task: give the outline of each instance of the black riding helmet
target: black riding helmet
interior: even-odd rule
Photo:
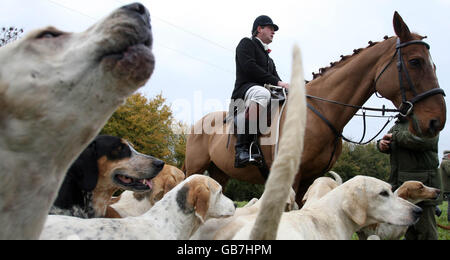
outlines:
[[[252,35],[254,35],[257,30],[258,26],[265,26],[269,25],[273,26],[275,31],[278,31],[279,29],[279,27],[275,24],[274,24],[272,20],[269,16],[265,15],[260,15],[262,16],[257,17],[254,22],[253,25],[252,31]]]

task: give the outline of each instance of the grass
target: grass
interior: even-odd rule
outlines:
[[[438,224],[445,226],[450,226],[450,222],[447,221],[447,214],[448,202],[444,201],[444,203],[439,206],[441,208],[442,212],[441,216],[438,218],[436,218]],[[450,240],[450,230],[445,230],[438,227],[438,239],[441,240]],[[249,201],[239,201],[241,202],[236,201],[235,203],[236,203],[238,207],[242,207],[246,205]],[[353,236],[353,240],[358,240],[356,233]]]
[[[238,208],[244,207],[248,202],[249,201],[235,201],[236,204]]]
[[[445,226],[450,226],[450,224],[447,220],[447,214],[448,202],[444,202],[443,204],[438,207],[440,207],[442,211],[442,215],[438,218],[437,219],[437,223],[438,223]],[[438,227],[439,238],[437,239],[442,240],[450,240],[450,230],[444,230]]]

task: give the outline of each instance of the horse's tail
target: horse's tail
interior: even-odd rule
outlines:
[[[284,130],[280,140],[278,155],[272,165],[271,173],[266,183],[265,190],[261,200],[261,208],[252,231],[250,238],[256,240],[267,239],[271,240],[276,239],[280,218],[284,210],[285,202],[289,196],[290,188],[299,169],[303,147],[306,122],[306,108],[305,85],[301,55],[299,47],[295,45],[293,55],[293,59],[292,76],[289,97],[287,105],[287,112],[286,119],[284,123]]]

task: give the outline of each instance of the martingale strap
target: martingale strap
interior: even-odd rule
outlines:
[[[341,138],[345,141],[351,143],[359,145],[364,145],[368,144],[377,138],[381,133],[387,126],[395,117],[390,117],[382,128],[374,137],[369,140],[365,142],[363,142],[363,141],[365,134],[366,128],[365,117],[365,113],[363,113],[364,121],[364,132],[363,136],[359,142],[356,142],[344,136],[339,130],[335,128],[331,122],[321,113],[309,103],[307,103],[307,107],[323,121],[329,128],[333,133],[337,139]]]

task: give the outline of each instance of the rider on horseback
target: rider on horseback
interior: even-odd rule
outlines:
[[[283,82],[278,75],[274,62],[269,56],[270,50],[267,46],[273,41],[274,33],[280,28],[274,24],[271,18],[265,15],[261,15],[255,19],[252,30],[252,38],[243,38],[240,42],[236,49],[236,78],[235,87],[232,96],[235,104],[242,104],[233,109],[235,114],[234,121],[237,140],[235,146],[235,168],[244,168],[249,164],[250,160],[249,148],[251,141],[256,139],[258,126],[258,114],[266,112],[270,101],[271,96],[270,91],[263,87],[266,84],[288,88],[288,83]],[[257,153],[253,157],[257,162],[262,158]],[[244,102],[235,102],[239,99]]]

